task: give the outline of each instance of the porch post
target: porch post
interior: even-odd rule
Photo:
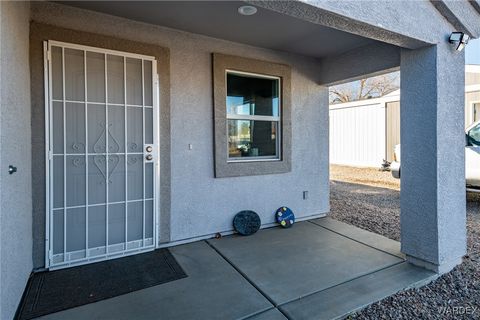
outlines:
[[[433,46],[413,50],[403,49],[401,53],[401,229],[401,241],[402,251],[411,263],[425,267],[439,273],[447,272],[462,261],[462,257],[466,252],[465,138],[464,127],[464,52],[456,52],[446,41]]]

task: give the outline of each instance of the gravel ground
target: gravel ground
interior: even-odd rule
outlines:
[[[480,194],[468,194],[467,195],[467,224],[468,242],[467,255],[461,265],[422,288],[403,291],[370,306],[351,316],[352,319],[480,319]],[[400,228],[399,223],[400,205],[399,184],[396,188],[389,179],[388,172],[374,173],[371,178],[367,178],[373,169],[356,169],[348,168],[343,172],[338,173],[342,168],[336,167],[331,172],[332,181],[331,186],[331,216],[336,219],[385,236],[400,241]],[[375,187],[358,184],[359,180],[368,181],[368,184],[381,187]],[[355,177],[349,175],[349,173],[359,174]],[[385,181],[381,179],[383,174]]]

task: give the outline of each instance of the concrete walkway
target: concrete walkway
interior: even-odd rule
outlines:
[[[356,310],[405,288],[425,283],[433,278],[435,274],[408,264],[404,260],[397,242],[329,218],[323,218],[305,222],[299,222],[289,229],[274,228],[262,230],[250,237],[232,236],[193,243],[170,248],[173,254],[189,276],[186,278],[42,317],[44,319],[237,319],[267,320],[282,319],[327,319],[343,317]]]

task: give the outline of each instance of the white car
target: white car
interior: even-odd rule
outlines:
[[[468,191],[480,192],[480,122],[479,120],[466,129],[466,145],[465,150],[466,172],[466,183]],[[396,178],[400,178],[400,145],[396,145],[394,152],[394,160],[391,164],[390,168],[393,176]]]

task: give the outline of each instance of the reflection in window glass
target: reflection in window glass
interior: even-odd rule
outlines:
[[[274,160],[279,159],[280,155],[279,139],[279,131],[281,127],[280,120],[280,78],[231,72],[227,72],[227,97],[226,97],[228,133],[228,153],[231,160],[250,159],[255,158],[269,160]]]
[[[227,114],[246,115],[253,115],[270,116],[279,117],[279,79],[275,78],[261,78],[249,75],[231,73],[227,73]]]
[[[471,144],[475,145],[480,146],[480,124],[477,124],[476,126],[471,129],[468,133],[469,139]]]
[[[277,122],[271,121],[234,120],[228,120],[228,136],[229,156],[230,158],[253,157],[276,157],[277,153]]]

